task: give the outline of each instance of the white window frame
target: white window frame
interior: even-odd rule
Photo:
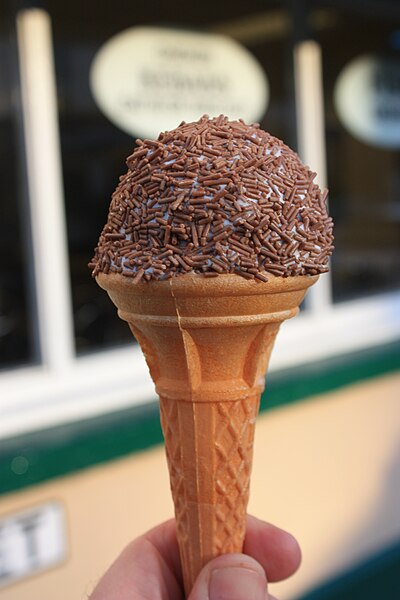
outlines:
[[[0,439],[30,431],[148,402],[155,399],[155,392],[142,355],[137,345],[102,351],[83,357],[75,356],[73,322],[66,231],[55,75],[50,17],[43,9],[30,9],[19,12],[17,19],[17,31],[23,114],[33,246],[33,257],[29,266],[34,272],[41,365],[27,366],[0,373]],[[276,343],[270,367],[272,371],[389,342],[400,337],[400,290],[337,304],[332,303],[330,274],[325,274],[310,291],[308,297],[308,310],[283,326]],[[320,48],[315,42],[305,41],[298,44],[294,56],[298,134],[300,153],[304,162],[319,173],[319,183],[326,186],[326,156],[324,130],[321,53]]]

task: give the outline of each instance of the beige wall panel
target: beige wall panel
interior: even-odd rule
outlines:
[[[328,576],[348,567],[364,556],[379,550],[391,541],[400,538],[400,522],[397,506],[400,481],[400,374],[387,376],[265,414],[260,417],[257,428],[250,511],[293,532],[302,543],[303,563],[300,572],[288,581],[272,586],[273,593],[289,600]],[[172,514],[166,465],[162,448],[158,447],[20,492],[0,497],[0,517],[54,499],[61,500],[67,514],[69,556],[64,565],[0,590],[0,600],[43,600],[49,598],[66,600],[86,598],[96,580],[128,541]]]

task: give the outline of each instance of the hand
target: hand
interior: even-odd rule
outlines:
[[[294,573],[300,564],[301,556],[297,542],[291,535],[276,527],[252,517],[248,517],[246,536],[244,546],[244,554],[227,554],[210,561],[199,574],[188,600],[277,600],[267,592],[267,582],[275,582],[286,578]],[[130,543],[109,569],[99,583],[89,600],[183,600],[182,577],[174,519],[162,524]]]

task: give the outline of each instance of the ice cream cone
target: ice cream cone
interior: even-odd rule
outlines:
[[[96,277],[99,285],[106,290],[117,308],[119,316],[128,322],[144,353],[160,399],[161,422],[164,434],[175,510],[185,589],[188,594],[201,568],[213,557],[225,553],[242,551],[245,531],[245,519],[248,500],[255,422],[269,358],[277,332],[282,321],[295,315],[308,287],[317,280],[318,276],[273,277],[267,282],[260,283],[235,275],[224,274],[212,279],[191,273],[163,281],[136,284],[129,278],[116,274],[100,274]]]

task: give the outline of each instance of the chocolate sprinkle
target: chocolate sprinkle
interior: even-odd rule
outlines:
[[[328,259],[333,250],[332,219],[327,215],[326,204],[327,190],[322,191],[313,181],[316,175],[302,164],[297,154],[278,139],[260,129],[258,124],[248,126],[241,120],[232,122],[222,115],[214,120],[205,115],[197,122],[181,125],[173,131],[161,133],[157,141],[137,140],[137,147],[127,160],[128,172],[122,176],[112,198],[107,222],[102,232],[90,266],[95,277],[98,273],[120,273],[135,282],[166,279],[190,272],[211,276],[227,273],[234,273],[258,281],[268,281],[268,274],[280,276],[314,275],[328,271]]]

